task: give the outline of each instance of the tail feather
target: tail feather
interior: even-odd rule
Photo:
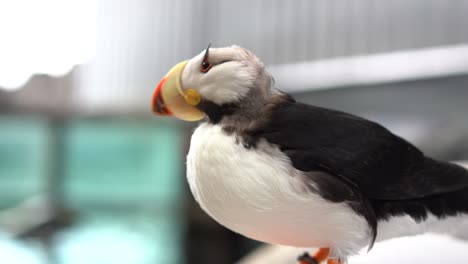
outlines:
[[[425,157],[423,161],[415,167],[411,178],[420,180],[418,188],[424,190],[419,196],[423,196],[439,194],[460,190],[468,187],[468,170],[461,166],[450,162],[438,161],[428,157]]]

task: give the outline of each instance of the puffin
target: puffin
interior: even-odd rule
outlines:
[[[172,116],[185,121],[199,122],[191,137],[186,163],[186,177],[194,198],[203,210],[221,225],[248,238],[266,243],[298,247],[317,248],[316,252],[297,256],[300,264],[345,264],[349,256],[359,253],[361,249],[371,250],[375,242],[406,236],[412,236],[428,232],[437,232],[468,239],[468,171],[457,164],[430,158],[412,144],[375,122],[352,114],[299,102],[275,86],[274,79],[260,59],[249,50],[239,46],[213,48],[209,47],[191,59],[178,63],[161,80],[154,91],[151,104],[153,113],[164,116]]]

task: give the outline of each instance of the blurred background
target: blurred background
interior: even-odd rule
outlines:
[[[193,124],[151,116],[150,102],[154,87],[172,65],[197,54],[211,42],[214,47],[238,44],[251,50],[261,58],[275,77],[277,86],[301,101],[357,114],[379,122],[424,150],[428,154],[443,160],[468,160],[468,0],[401,0],[387,1],[365,0],[300,0],[292,1],[270,0],[158,0],[80,0],[18,0],[14,1],[0,0],[0,262],[8,264],[106,263],[121,264],[190,264],[233,263],[260,244],[241,237],[221,227],[204,214],[192,198],[185,180],[185,157]]]

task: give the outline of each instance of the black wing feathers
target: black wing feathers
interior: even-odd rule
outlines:
[[[253,132],[258,136],[263,137],[271,143],[277,144],[290,158],[294,167],[303,171],[324,171],[359,189],[370,199],[410,199],[457,189],[468,186],[468,174],[466,170],[456,165],[448,163],[443,163],[426,158],[421,151],[403,139],[393,134],[381,125],[353,115],[341,112],[294,102],[274,109],[269,124]]]

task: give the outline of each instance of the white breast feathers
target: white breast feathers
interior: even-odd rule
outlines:
[[[253,239],[269,243],[303,247],[331,246],[335,254],[343,256],[355,253],[369,242],[371,233],[366,220],[357,214],[346,203],[332,203],[323,199],[306,187],[303,173],[292,167],[289,159],[277,147],[261,140],[255,148],[247,149],[237,142],[235,135],[229,135],[222,131],[222,126],[205,123],[197,128],[192,137],[190,149],[187,159],[187,177],[193,195],[203,209],[219,223],[230,229]]]

